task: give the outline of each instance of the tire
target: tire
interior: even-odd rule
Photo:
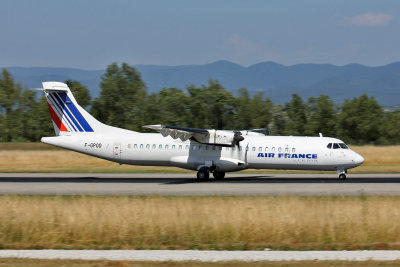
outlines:
[[[205,181],[209,179],[209,173],[208,169],[204,168],[200,169],[197,173],[197,180],[200,181]]]
[[[346,179],[346,175],[344,174],[340,174],[339,177],[340,180],[345,180]]]
[[[216,180],[220,180],[224,179],[225,175],[225,172],[219,172],[215,171],[214,170],[213,175]]]

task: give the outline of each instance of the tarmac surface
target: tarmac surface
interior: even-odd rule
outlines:
[[[208,262],[231,261],[243,261],[247,262],[258,261],[293,261],[316,260],[332,260],[355,261],[380,260],[387,261],[400,259],[400,250],[380,250],[348,251],[211,251],[189,250],[0,250],[0,258],[60,259],[100,260],[119,260],[142,261],[199,261]]]
[[[336,195],[400,195],[400,174],[349,174],[346,180],[339,180],[337,174],[266,174],[228,173],[224,180],[218,180],[211,179],[207,182],[197,182],[195,173],[177,174],[154,173],[148,174],[127,174],[55,173],[0,173],[0,194],[59,195]]]

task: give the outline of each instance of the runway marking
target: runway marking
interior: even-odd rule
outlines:
[[[42,259],[58,259],[101,260],[119,260],[142,261],[199,261],[206,262],[229,261],[303,261],[318,260],[322,261],[331,260],[356,261],[378,260],[383,261],[400,260],[400,250],[374,250],[352,251],[209,251],[187,250],[0,250],[0,258],[19,258]]]

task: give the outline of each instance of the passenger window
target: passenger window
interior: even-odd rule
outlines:
[[[198,150],[201,150],[202,146],[203,145],[199,145]]]
[[[252,151],[256,151],[256,147],[252,147]]]
[[[229,151],[229,147],[226,147],[226,151]]]
[[[192,148],[194,150],[196,150],[196,145],[193,145]]]
[[[242,146],[239,146],[239,151],[242,151]]]
[[[329,143],[327,146],[328,149],[331,149],[332,147],[332,143]]]
[[[338,144],[336,143],[333,144],[333,149],[339,149],[340,148]]]
[[[189,149],[189,145],[186,145],[185,148],[187,151]]]
[[[265,147],[265,151],[268,151],[268,147]]]
[[[134,149],[137,149],[137,144],[134,144]]]
[[[222,151],[222,147],[219,147],[219,150]]]
[[[160,151],[162,149],[162,145],[160,143],[159,147]]]
[[[278,149],[278,152],[282,152],[282,148],[280,146]]]
[[[275,147],[272,147],[271,151],[272,150],[273,153],[275,151]]]
[[[143,144],[140,144],[140,149],[143,149]]]
[[[181,150],[182,149],[182,145],[179,145],[179,149]]]
[[[236,148],[234,147],[232,147],[232,151],[235,151]]]
[[[292,153],[295,153],[296,149],[294,148],[292,148]]]
[[[262,147],[259,147],[259,151],[261,152],[262,151]]]
[[[169,145],[165,145],[165,148],[166,150],[169,149]]]
[[[148,143],[146,146],[146,149],[149,149],[150,147],[150,145]]]
[[[287,146],[285,149],[286,154],[287,153],[289,152],[289,148]]]
[[[172,145],[172,149],[175,150],[175,145]]]
[[[206,145],[205,148],[205,150],[208,150],[208,145]]]
[[[216,150],[216,147],[214,146],[212,146],[212,150]]]
[[[152,149],[156,149],[156,144],[153,144],[152,147]]]

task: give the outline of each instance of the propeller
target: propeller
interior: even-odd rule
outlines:
[[[234,134],[232,142],[232,146],[239,146],[239,142],[244,140],[244,137],[243,137],[241,132],[239,131],[234,131]]]

